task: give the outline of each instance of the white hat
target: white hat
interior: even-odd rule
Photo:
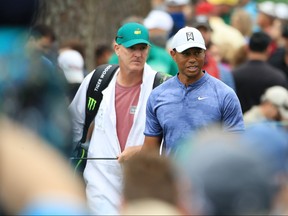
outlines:
[[[263,2],[258,4],[258,10],[263,13],[273,17],[275,17],[275,3],[271,1],[265,1]]]
[[[191,1],[187,0],[165,0],[166,5],[171,6],[177,6],[190,4],[188,3]]]
[[[170,31],[172,29],[173,25],[173,20],[171,16],[171,15],[164,11],[158,10],[152,10],[144,20],[143,22],[144,26],[148,29],[153,29],[157,28],[158,29],[162,29],[166,31]]]
[[[275,13],[277,17],[277,18],[285,20],[288,20],[288,5],[287,3],[279,2],[280,3],[276,3],[275,6]]]
[[[187,49],[194,47],[202,48],[202,49],[206,50],[205,43],[204,39],[202,35],[198,29],[191,27],[185,27],[181,29],[174,35],[174,36],[172,40],[171,47],[173,49],[175,48],[177,52],[182,52]]]
[[[264,94],[261,98],[261,101],[268,101],[277,106],[280,113],[283,118],[288,119],[288,90],[281,86],[274,86],[267,89]]]
[[[58,63],[59,67],[63,70],[66,78],[69,83],[80,83],[83,81],[84,77],[83,71],[84,69],[84,61],[82,56],[78,51],[74,50],[65,50],[61,52],[58,57]]]

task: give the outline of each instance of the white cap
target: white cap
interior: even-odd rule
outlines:
[[[258,10],[263,13],[273,17],[275,17],[275,3],[271,1],[265,1],[258,4]]]
[[[276,3],[275,6],[275,13],[277,17],[277,18],[285,20],[288,20],[288,5],[287,3],[279,2],[280,3]]]
[[[277,106],[280,113],[283,118],[288,119],[288,90],[281,86],[274,86],[267,89],[264,94],[261,98],[261,101],[268,101]]]
[[[144,20],[143,22],[144,26],[148,29],[162,29],[166,31],[170,31],[172,29],[173,25],[173,20],[170,14],[164,11],[158,10],[152,10]]]
[[[84,69],[84,61],[82,56],[78,51],[74,50],[65,50],[61,52],[58,57],[58,63],[59,67],[63,70],[66,78],[69,83],[80,83],[83,81],[84,77],[83,71]]]
[[[171,6],[177,6],[190,4],[188,3],[191,1],[187,0],[165,0],[166,5]]]
[[[206,50],[205,43],[204,39],[202,35],[198,29],[191,27],[185,27],[181,29],[174,35],[174,36],[172,40],[171,47],[173,49],[175,48],[177,52],[182,52],[187,49],[195,47],[201,48],[205,50]]]

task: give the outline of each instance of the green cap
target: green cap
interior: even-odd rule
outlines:
[[[133,23],[127,23],[125,24],[118,30],[116,38],[116,43],[120,45],[122,45],[127,48],[132,46],[136,44],[140,44],[143,43],[149,45],[151,45],[149,41],[149,33],[147,29],[142,25],[141,24],[132,22]]]

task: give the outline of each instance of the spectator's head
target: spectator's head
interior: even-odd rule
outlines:
[[[124,165],[124,183],[123,194],[125,202],[129,202],[135,200],[150,198],[157,199],[168,203],[173,205],[177,205],[177,201],[178,195],[176,185],[175,175],[174,171],[170,162],[167,157],[162,157],[156,154],[150,154],[140,153],[128,160]]]
[[[110,45],[106,44],[101,44],[97,45],[94,51],[94,53],[95,65],[98,66],[103,64],[107,64],[109,61],[109,59],[113,53],[112,47]]]
[[[53,43],[56,39],[55,33],[51,27],[43,24],[39,24],[34,26],[33,26],[31,30],[30,39],[28,43],[28,45],[31,50],[45,54],[48,54],[51,50]]]
[[[162,157],[157,154],[153,154],[139,153],[124,163],[123,170],[124,181],[123,190],[123,200],[122,211],[123,213],[142,214],[165,214],[169,212],[169,214],[179,214],[178,210],[177,210],[179,202],[178,186],[177,185],[174,167],[171,162],[167,157]]]
[[[205,44],[207,48],[209,48],[211,41],[212,28],[211,28],[208,17],[206,16],[200,15],[202,16],[197,16],[194,18],[194,22],[192,22],[192,27],[197,28],[201,33],[205,41]]]
[[[268,48],[270,44],[271,40],[270,36],[264,32],[256,32],[254,33],[253,33],[249,41],[249,49],[254,52],[265,52]]]
[[[176,155],[179,165],[190,181],[192,190],[191,193],[198,201],[202,209],[204,215],[243,215],[266,214],[270,212],[277,187],[274,183],[274,178],[272,170],[269,165],[269,161],[264,158],[260,154],[239,142],[240,135],[222,133],[220,127],[216,130],[203,131],[198,134],[194,134],[192,138],[184,145],[179,149]]]
[[[275,4],[275,14],[278,19],[284,22],[287,22],[288,20],[288,4],[283,2],[279,2]]]
[[[257,24],[260,28],[260,29],[264,31],[268,28],[272,26],[275,19],[275,3],[272,1],[263,1],[265,2],[258,3],[258,9],[257,20]]]
[[[144,20],[143,24],[149,31],[150,39],[152,43],[156,45],[164,48],[166,47],[166,43],[170,32],[171,32],[174,22],[171,16],[167,12],[158,10],[152,10]]]
[[[278,112],[278,113],[280,116],[280,120],[288,120],[288,90],[281,86],[273,86],[269,88],[268,88],[263,95],[262,94],[261,101],[262,103],[266,102],[270,102],[275,107]]]
[[[236,9],[238,10],[234,10],[231,16],[231,25],[235,28],[239,30],[244,37],[250,37],[252,33],[253,23],[252,18],[248,12],[243,9]]]
[[[84,60],[85,58],[85,45],[81,40],[77,39],[71,39],[66,41],[61,44],[59,50],[72,49],[78,51],[82,56]]]
[[[69,84],[70,83],[80,83],[83,81],[84,77],[84,72],[83,74],[84,68],[84,61],[82,56],[78,51],[74,50],[70,49],[72,50],[65,50],[61,52],[60,53],[58,57],[58,63],[59,67],[63,70],[65,76]]]

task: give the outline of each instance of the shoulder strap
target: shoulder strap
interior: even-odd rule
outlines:
[[[120,65],[105,64],[97,67],[94,71],[90,81],[89,84],[86,95],[85,121],[85,124],[84,124],[82,137],[80,141],[81,143],[85,143],[88,130],[91,123],[95,117],[98,111],[102,98],[103,98],[102,91],[107,87],[116,71]]]
[[[158,71],[155,76],[153,85],[153,89],[164,82],[165,81],[172,77],[171,75],[161,72]]]

